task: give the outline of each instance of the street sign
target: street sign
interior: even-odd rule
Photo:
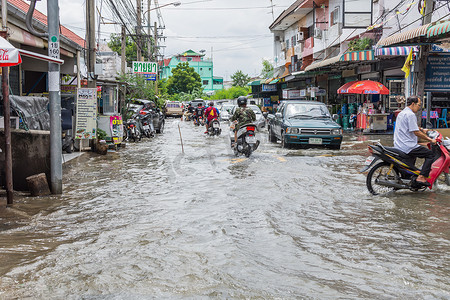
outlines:
[[[133,64],[133,73],[142,74],[157,74],[158,71],[157,64],[156,62],[148,62],[138,61],[134,61]]]
[[[144,78],[145,77],[147,81],[156,81],[156,79],[157,75],[155,74],[144,74]]]

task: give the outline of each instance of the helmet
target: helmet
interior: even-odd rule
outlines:
[[[196,106],[201,107],[202,105],[202,103],[198,103],[198,105]]]
[[[209,101],[209,106],[214,106],[214,102],[212,100],[210,103]]]
[[[247,104],[247,97],[243,96],[239,96],[241,97],[238,97],[237,102],[238,106],[242,106]]]

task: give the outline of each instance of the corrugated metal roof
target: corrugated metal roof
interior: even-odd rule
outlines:
[[[63,26],[60,26],[60,31],[62,35],[79,45],[84,48],[85,48],[85,40],[67,28]],[[7,0],[10,4],[17,8],[26,14],[28,11],[30,5],[24,1],[20,0]],[[47,16],[35,9],[33,14],[33,18],[45,25],[47,26],[48,25],[47,20]]]

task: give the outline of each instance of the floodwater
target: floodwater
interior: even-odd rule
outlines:
[[[445,187],[421,193],[404,192],[386,196],[371,196],[365,186],[365,175],[358,173],[367,154],[367,144],[380,139],[387,144],[392,141],[390,136],[346,136],[341,151],[314,149],[281,149],[279,145],[268,143],[266,132],[259,134],[262,141],[259,149],[248,159],[231,155],[226,127],[221,137],[210,138],[203,135],[203,129],[173,118],[166,123],[166,132],[153,139],[128,144],[126,148],[104,156],[87,153],[64,167],[64,195],[40,198],[17,197],[14,207],[0,210],[0,299],[300,299],[450,299],[450,190]],[[183,138],[184,155],[181,146],[178,124]]]

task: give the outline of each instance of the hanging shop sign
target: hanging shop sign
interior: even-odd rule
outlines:
[[[81,88],[77,90],[76,128],[75,139],[96,139],[97,121],[97,88]]]
[[[273,92],[277,91],[277,85],[275,84],[263,84],[262,87],[262,92]]]
[[[264,104],[265,107],[272,106],[271,99],[272,98],[263,98]]]
[[[425,91],[450,91],[450,54],[442,54],[438,55],[432,55],[428,56],[426,73],[425,86]]]
[[[270,97],[271,102],[277,102],[275,103],[279,102],[279,96],[277,95],[273,96],[271,96],[271,99]]]
[[[137,61],[133,61],[133,73],[142,74],[157,74],[158,71],[157,64],[156,62],[149,62]]]
[[[301,95],[300,90],[283,90],[283,99],[292,99],[299,98]]]

